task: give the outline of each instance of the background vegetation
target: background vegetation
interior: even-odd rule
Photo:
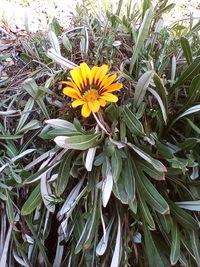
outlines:
[[[144,0],[141,7],[129,1],[126,8],[120,0],[115,13],[105,9],[95,13],[88,2],[76,8],[74,23],[69,31],[64,32],[54,17],[47,37],[37,35],[22,42],[19,57],[24,66],[21,86],[14,86],[12,82],[18,79],[18,75],[1,83],[0,122],[0,208],[1,241],[0,246],[0,266],[107,266],[200,266],[199,232],[200,191],[199,168],[200,158],[199,154],[200,130],[199,123],[200,55],[199,22],[195,22],[192,17],[186,25],[180,22],[169,27],[163,27],[162,15],[173,7],[163,0],[153,7],[150,0]],[[84,61],[90,66],[108,64],[111,72],[119,72],[119,80],[125,86],[118,94],[120,101],[116,104],[107,105],[102,114],[111,132],[110,136],[98,129],[96,121],[92,116],[86,119],[81,117],[80,110],[71,108],[71,100],[63,95],[61,86],[58,82],[68,77],[70,63],[67,59],[77,64]],[[56,136],[62,136],[59,141],[62,148],[57,146],[53,140]],[[2,63],[7,59],[5,54],[0,60]]]

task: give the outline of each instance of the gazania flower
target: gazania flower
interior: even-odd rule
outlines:
[[[76,67],[70,71],[71,77],[68,81],[62,81],[61,84],[67,84],[67,87],[63,88],[63,93],[68,96],[74,99],[72,103],[72,107],[77,107],[82,105],[82,109],[81,112],[82,116],[87,117],[93,112],[98,112],[100,108],[106,106],[106,101],[111,102],[117,102],[119,98],[110,92],[118,90],[122,88],[122,83],[114,83],[115,79],[116,81],[117,74],[109,75],[107,74],[108,70],[108,65],[103,65],[100,67],[94,66],[91,70],[86,63],[81,63],[80,67]]]

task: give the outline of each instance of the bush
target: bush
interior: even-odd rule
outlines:
[[[116,12],[107,11],[98,15],[92,12],[89,6],[78,6],[74,27],[65,33],[55,18],[50,26],[49,39],[38,37],[32,43],[24,42],[21,59],[29,63],[31,72],[20,88],[0,88],[2,93],[0,126],[1,130],[0,142],[1,150],[0,158],[1,164],[0,188],[1,210],[1,250],[0,266],[15,266],[19,264],[23,266],[169,266],[200,266],[198,210],[200,212],[199,169],[199,136],[200,132],[199,123],[200,51],[199,33],[200,23],[194,24],[192,18],[189,25],[178,24],[168,27],[163,25],[162,15],[172,7],[164,0],[154,7],[146,0],[141,8],[129,2],[125,10],[121,0]],[[85,61],[90,67],[95,66],[108,65],[110,74],[118,72],[117,83],[123,85],[123,89],[112,94],[118,96],[118,103],[115,96],[103,107],[84,117],[80,107],[72,108],[69,93],[63,94],[61,81],[65,81],[73,74],[70,70]],[[85,78],[80,76],[77,83],[82,82]]]

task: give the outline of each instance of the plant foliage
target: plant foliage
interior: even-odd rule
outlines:
[[[1,87],[0,118],[0,206],[1,233],[0,252],[0,266],[113,266],[164,266],[200,266],[199,226],[200,196],[199,164],[200,134],[199,120],[200,104],[200,42],[199,36],[200,22],[195,23],[191,17],[189,25],[178,23],[168,27],[163,25],[162,15],[172,7],[162,0],[154,7],[149,0],[144,0],[141,6],[128,1],[127,6],[121,0],[115,13],[102,5],[101,10],[93,9],[90,2],[84,1],[84,6],[77,6],[77,12],[72,29],[64,32],[54,17],[47,40],[37,40],[37,48],[26,50],[20,55],[30,61],[31,75],[22,84],[21,88]],[[106,132],[98,125],[94,117],[82,118],[79,109],[72,109],[70,98],[63,95],[59,81],[66,79],[72,63],[79,65],[84,60],[89,66],[108,64],[112,71],[119,72],[119,79],[123,84],[123,88],[118,94],[119,102],[107,105],[102,111]],[[44,52],[44,42],[50,50]]]

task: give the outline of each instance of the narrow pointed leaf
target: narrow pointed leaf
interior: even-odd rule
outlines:
[[[177,81],[173,86],[173,88],[175,88],[183,84],[186,80],[191,79],[200,72],[200,57],[197,57],[186,69],[181,75],[178,79]]]
[[[190,45],[188,41],[185,37],[181,37],[180,42],[181,40],[181,45],[186,59],[189,66],[192,62],[192,54]]]
[[[199,97],[200,93],[200,74],[198,75],[193,79],[189,89],[188,98],[187,96],[186,102],[184,106],[185,107],[189,106],[195,103],[195,101],[197,101]]]
[[[106,207],[108,202],[109,201],[113,186],[113,176],[111,170],[110,162],[107,159],[107,165],[106,176],[104,180],[103,179],[102,192],[102,197],[103,207]]]
[[[172,203],[174,202],[168,200],[168,202],[170,205],[170,207],[171,213],[174,219],[175,220],[181,225],[185,228],[189,230],[195,230],[199,229],[199,224],[194,218],[194,217],[187,212],[182,209],[181,208],[176,205],[178,204]]]
[[[35,210],[39,205],[42,201],[42,199],[40,189],[40,185],[39,183],[31,193],[30,195],[26,201],[23,205],[21,211],[21,215],[27,215],[33,212],[33,210]]]
[[[111,263],[110,267],[118,267],[120,266],[121,252],[121,224],[119,216],[118,219],[118,227],[116,241],[115,247]]]
[[[132,73],[134,65],[137,59],[139,53],[143,45],[146,38],[147,38],[149,29],[152,21],[153,15],[153,8],[151,5],[150,8],[145,12],[145,16],[144,17],[138,34],[137,39],[133,52],[133,54],[130,61],[130,67],[129,72]]]
[[[132,133],[139,136],[143,136],[145,135],[144,132],[143,125],[141,123],[130,109],[126,107],[124,107],[122,114],[124,120],[126,124],[126,125],[131,132]]]
[[[170,260],[171,264],[174,265],[176,264],[180,257],[180,235],[177,224],[176,223],[172,221],[171,233],[172,241],[171,245]]]
[[[165,172],[167,171],[165,166],[159,161],[153,158],[145,152],[136,146],[130,143],[127,143],[127,145],[131,147],[136,153],[146,161],[151,164],[154,168],[160,172]]]
[[[191,201],[175,202],[180,208],[181,208],[193,211],[200,211],[200,200],[195,200],[197,201]]]
[[[134,106],[136,106],[138,108],[143,100],[146,93],[146,91],[155,72],[152,70],[145,72],[140,78],[137,83],[136,88],[135,86],[134,102]]]
[[[101,139],[100,140],[101,135],[99,132],[98,134],[88,135],[80,135],[67,137],[59,136],[54,139],[54,140],[59,146],[59,142],[62,138],[63,146],[61,146],[70,149],[81,150],[85,150],[89,148],[97,146],[100,143]]]
[[[71,151],[67,151],[67,152],[60,164],[56,186],[56,192],[57,196],[59,196],[63,193],[67,186],[70,174],[71,165],[71,161],[73,154],[74,156],[74,152],[73,150]]]
[[[152,237],[151,233],[146,225],[144,225],[143,230],[144,228],[144,233],[145,245],[148,259],[149,267],[156,267],[154,266],[164,267],[166,266],[162,260],[161,256],[160,255]]]
[[[138,174],[139,174],[138,177],[140,177],[140,181],[142,188],[143,192],[145,193],[144,196],[146,200],[149,205],[160,213],[163,214],[168,214],[170,209],[168,204],[158,191],[156,189],[150,181],[139,171]]]

